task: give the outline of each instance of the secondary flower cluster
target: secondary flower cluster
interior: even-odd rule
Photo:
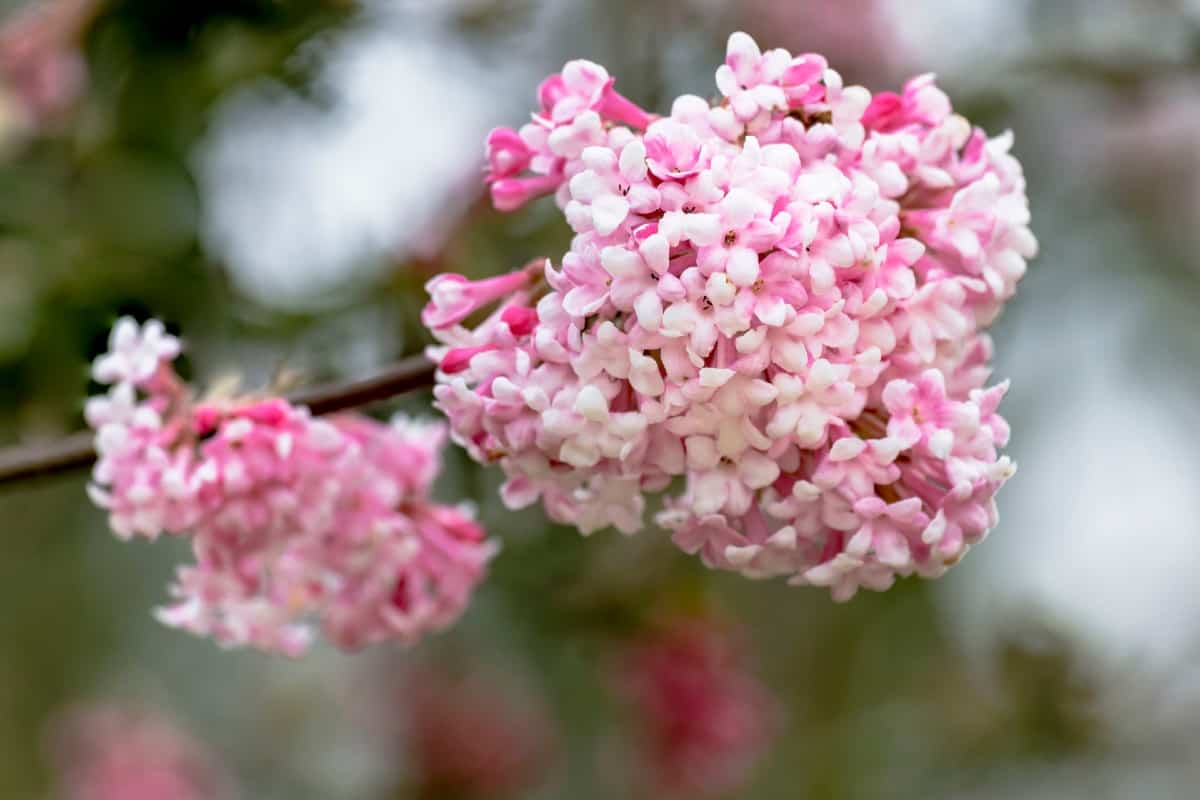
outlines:
[[[617,688],[635,712],[645,745],[642,749],[649,780],[654,784],[655,796],[699,798],[727,795],[742,786],[771,746],[775,724],[772,713],[776,701],[743,661],[744,648],[735,633],[706,620],[681,620],[635,644],[624,653],[615,676]]]
[[[232,645],[248,645],[293,656],[305,650],[313,636],[314,620],[337,646],[352,649],[389,639],[409,641],[453,622],[462,613],[494,550],[467,510],[432,503],[429,496],[445,434],[441,425],[419,425],[400,418],[388,424],[352,414],[320,419],[278,397],[195,400],[171,367],[181,344],[155,320],[141,326],[126,317],[113,327],[109,352],[96,360],[92,374],[98,382],[113,385],[108,394],[89,399],[84,415],[96,432],[97,462],[89,492],[96,504],[108,510],[111,528],[118,537],[189,536],[197,563],[180,568],[171,592],[178,602],[157,612],[161,622]]]
[[[679,546],[714,567],[830,587],[835,598],[847,599],[861,586],[883,590],[899,575],[938,576],[997,521],[993,495],[1015,468],[997,449],[1008,441],[1008,426],[995,411],[1007,385],[986,388],[992,344],[984,332],[1010,297],[1035,251],[1021,167],[1010,154],[1011,136],[990,139],[958,114],[930,75],[912,79],[898,95],[846,85],[820,55],[761,50],[746,34],[734,34],[716,78],[719,100],[680,96],[664,118],[648,114],[617,93],[602,66],[575,60],[541,84],[539,109],[521,130],[497,129],[488,138],[489,180],[495,205],[504,211],[551,192],[576,236],[557,269],[546,261],[483,282],[445,274],[431,280],[424,320],[443,344],[430,352],[440,363],[436,401],[450,419],[452,436],[480,462],[498,462],[508,476],[502,498],[514,508],[541,500],[551,517],[589,532],[612,524],[628,534],[642,528],[646,498],[683,483],[656,518]],[[494,310],[471,329],[463,323],[487,307]]]
[[[61,800],[230,800],[237,795],[231,776],[206,748],[166,716],[117,706],[93,705],[73,709],[56,722],[50,742],[50,755],[55,763]]]

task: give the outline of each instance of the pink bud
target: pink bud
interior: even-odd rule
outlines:
[[[196,407],[193,413],[192,424],[194,431],[199,435],[205,435],[215,430],[219,422],[221,415],[221,411],[211,404],[205,404]]]
[[[500,211],[515,211],[533,199],[554,192],[563,180],[562,175],[548,175],[523,178],[502,178],[491,183],[491,194],[494,207]]]
[[[281,398],[271,398],[237,410],[237,415],[265,425],[274,426],[278,425],[288,417],[290,409],[286,401]]]
[[[797,107],[822,100],[825,95],[825,87],[821,81],[828,64],[825,58],[816,54],[807,54],[796,58],[784,73],[781,82],[790,106]]]
[[[496,128],[489,133],[486,143],[486,153],[490,169],[486,179],[490,182],[519,174],[529,166],[533,153],[516,131],[510,128]]]
[[[568,95],[569,91],[564,82],[561,74],[555,73],[542,81],[538,88],[538,97],[543,114],[548,116],[557,102]]]
[[[422,322],[429,328],[440,329],[456,325],[481,308],[512,294],[525,286],[531,277],[530,271],[523,269],[515,272],[478,281],[472,281],[461,275],[451,273],[439,275],[427,282],[425,288],[432,298],[422,312]]]
[[[903,106],[903,102],[899,95],[891,92],[882,92],[875,95],[863,116],[862,123],[866,128],[886,132],[892,129],[901,121],[899,116]]]
[[[653,119],[651,115],[613,89],[611,85],[614,81],[610,80],[603,93],[601,102],[596,110],[606,119],[638,129],[645,129]]]
[[[986,158],[986,150],[987,136],[981,129],[976,128],[965,146],[964,146],[961,158],[963,163],[972,164],[979,164]]]
[[[522,306],[510,306],[502,312],[501,319],[515,336],[525,336],[532,332],[538,321],[538,316],[535,309]]]
[[[441,372],[448,374],[454,374],[466,370],[474,356],[482,352],[490,351],[498,349],[495,345],[483,345],[477,347],[455,348],[447,352],[440,365]]]
[[[437,525],[448,535],[451,540],[461,543],[479,543],[485,540],[486,534],[483,528],[475,520],[458,509],[450,506],[431,505],[424,509],[423,520]]]

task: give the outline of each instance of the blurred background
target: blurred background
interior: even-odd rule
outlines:
[[[574,56],[604,63],[629,98],[660,111],[683,91],[709,96],[728,32],[745,28],[764,46],[824,52],[848,80],[893,90],[909,75],[935,70],[960,111],[993,133],[1015,130],[1042,252],[994,333],[1019,474],[1000,495],[1001,526],[947,577],[833,605],[825,593],[708,572],[650,529],[631,540],[609,531],[586,540],[531,511],[510,515],[498,505],[496,476],[450,451],[439,494],[472,500],[505,549],[462,623],[408,652],[387,647],[353,657],[323,649],[299,663],[216,647],[158,626],[150,617],[183,547],[117,543],[83,494],[84,475],[2,488],[0,504],[0,797],[106,800],[541,798],[1186,798],[1200,783],[1200,438],[1200,223],[1200,4],[1186,0],[368,0],[0,0],[0,413],[0,445],[50,438],[80,427],[88,366],[117,314],[158,315],[188,338],[190,375],[203,382],[235,370],[256,386],[284,366],[313,380],[358,375],[425,345],[417,321],[424,279],[442,269],[484,276],[566,248],[567,228],[548,202],[505,217],[487,208],[480,179],[483,134],[525,120],[539,79]],[[191,788],[151,782],[140,796],[81,791],[153,763]],[[427,396],[395,403],[420,412]]]

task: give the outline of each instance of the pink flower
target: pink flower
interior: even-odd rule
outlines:
[[[175,603],[157,613],[161,622],[230,644],[295,655],[305,651],[318,625],[335,644],[349,650],[388,640],[412,641],[452,624],[464,610],[496,549],[466,511],[433,503],[429,496],[445,431],[439,426],[421,426],[399,418],[389,424],[351,415],[322,420],[280,398],[246,398],[197,403],[169,366],[179,347],[162,347],[161,326],[150,322],[142,329],[123,319],[112,339],[116,351],[100,358],[117,375],[127,375],[129,364],[158,377],[151,384],[141,379],[142,397],[129,380],[117,384],[107,396],[90,400],[85,415],[97,432],[98,459],[89,492],[94,502],[108,511],[111,529],[120,537],[186,536],[191,542],[196,564],[180,568],[171,590]],[[158,353],[151,370],[148,353]]]
[[[98,7],[97,0],[46,0],[31,5],[5,21],[0,30],[0,81],[15,94],[29,123],[36,126],[68,109],[83,92],[87,79],[87,71],[80,49],[80,37]]]
[[[719,271],[725,273],[733,284],[740,287],[752,285],[759,277],[759,254],[767,252],[780,237],[781,231],[768,219],[772,208],[769,202],[748,189],[738,187],[731,190],[715,207],[712,213],[697,216],[688,237],[698,248],[697,253],[698,265],[706,276]]]
[[[452,274],[443,274],[436,276],[426,283],[425,287],[432,299],[422,312],[422,321],[426,326],[437,329],[450,327],[464,320],[476,311],[514,293],[528,283],[531,277],[528,268],[508,274],[478,281],[472,281],[460,275]]]
[[[686,290],[686,296],[677,299],[664,311],[659,335],[668,339],[686,338],[687,347],[684,353],[690,365],[679,370],[680,374],[698,371],[695,360],[707,358],[713,351],[721,335],[732,335],[746,328],[747,322],[731,304],[735,289],[722,272],[705,281],[698,268],[685,269],[679,280]],[[663,355],[668,355],[671,342],[667,342]],[[725,302],[714,302],[713,294]]]
[[[495,128],[489,134],[486,141],[486,154],[490,170],[485,180],[491,182],[515,175],[525,170],[531,163],[534,152],[521,138],[519,134],[510,128]]]
[[[594,313],[608,301],[612,277],[608,271],[602,266],[599,254],[594,247],[567,253],[563,258],[561,276],[548,272],[548,282],[552,285],[557,283],[567,288],[562,300],[562,307],[564,311],[573,316],[582,318]]]
[[[608,127],[613,124],[644,128],[652,121],[649,115],[613,89],[613,81],[603,67],[588,61],[576,60],[565,65],[563,71],[546,79],[539,88],[541,112],[518,131],[499,127],[489,134],[486,149],[489,171],[487,175],[494,206],[501,211],[516,210],[537,197],[558,191],[565,181],[583,170],[578,167],[567,170],[568,161],[579,158],[585,149],[592,147],[617,148],[628,129]],[[600,201],[597,206],[598,224],[618,213],[616,196],[597,187],[594,192]],[[565,204],[566,198],[560,197],[560,204]]]
[[[926,74],[913,78],[907,82],[901,95],[883,93],[876,96],[864,114],[863,123],[875,131],[891,132],[910,124],[933,126],[940,125],[952,112],[950,100],[940,88],[936,87],[934,74]]]
[[[51,731],[50,754],[57,773],[57,782],[62,800],[229,800],[236,795],[232,779],[208,749],[167,716],[118,706],[96,705],[71,709],[55,720]]]
[[[648,127],[645,137],[645,146],[648,168],[656,177],[664,179],[685,179],[700,173],[705,166],[710,152],[705,146],[705,141],[693,127],[671,118],[657,120]]]
[[[771,693],[745,665],[743,642],[734,634],[706,620],[674,620],[668,626],[631,645],[621,658],[615,678],[617,687],[628,703],[640,732],[647,789],[657,796],[696,798],[722,796],[739,791],[772,744],[775,726]]]
[[[564,209],[564,214],[578,233],[593,230],[602,237],[612,234],[633,213],[653,212],[659,208],[659,194],[648,181],[645,144],[639,139],[635,139],[618,150],[602,147],[588,147],[581,154],[583,170],[574,175],[568,184],[571,200]]]
[[[618,310],[635,312],[640,325],[647,331],[656,331],[661,323],[664,301],[681,300],[686,294],[686,288],[678,278],[669,272],[669,245],[664,236],[643,229],[639,231],[640,239],[636,250],[626,247],[607,247],[601,253],[601,264],[611,278],[609,297]]]
[[[736,32],[729,37],[725,62],[716,72],[716,82],[719,90],[729,101],[735,116],[743,123],[748,122],[760,115],[780,111],[786,111],[788,104],[787,97],[778,83],[791,64],[792,57],[786,50],[778,49],[763,54],[753,39],[744,33]]]
[[[908,223],[916,228],[917,232],[932,248],[951,251],[963,260],[964,264],[975,266],[982,257],[985,245],[989,241],[996,222],[996,210],[1000,204],[999,182],[995,175],[988,175],[955,194],[948,208],[910,213],[907,218]]]
[[[446,669],[426,665],[414,671],[407,679],[398,709],[402,717],[403,736],[414,782],[433,791],[469,798],[508,796],[537,787],[544,780],[558,748],[556,728],[534,697],[515,697],[504,692],[496,682],[475,674],[453,678]]]
[[[1010,432],[996,410],[1003,387],[986,388],[991,350],[986,331],[1013,293],[1036,249],[1020,165],[1011,155],[1011,135],[990,139],[956,113],[929,75],[911,80],[901,94],[873,98],[863,87],[847,86],[821,55],[760,50],[745,34],[734,34],[716,80],[723,96],[712,106],[694,95],[676,99],[670,117],[631,127],[605,115],[608,73],[578,61],[542,86],[542,111],[522,140],[534,153],[528,171],[560,181],[556,199],[575,235],[559,270],[546,269],[543,283],[500,285],[486,299],[514,309],[536,305],[536,320],[523,313],[516,327],[497,312],[470,330],[432,325],[442,345],[429,352],[443,363],[435,395],[455,438],[480,462],[497,464],[507,477],[501,497],[515,507],[540,500],[549,516],[589,532],[608,524],[628,533],[640,528],[646,501],[663,496],[658,522],[681,548],[719,569],[828,587],[839,601],[863,587],[882,590],[906,575],[939,576],[995,525],[994,496],[1014,470],[1001,452]],[[432,304],[453,325],[478,307],[451,275]]]
[[[823,79],[825,86],[825,98],[824,105],[828,107],[832,125],[842,146],[852,148],[862,147],[865,135],[865,130],[862,119],[871,101],[871,95],[865,88],[858,86],[844,86],[840,75],[832,70],[826,70]]]
[[[645,128],[651,116],[612,89],[614,81],[602,66],[585,60],[574,60],[566,64],[560,74],[549,76],[538,89],[543,114],[556,123],[573,119],[586,110],[596,111],[603,117],[615,122],[637,128]]]
[[[955,438],[954,421],[957,406],[946,395],[945,381],[942,373],[936,370],[927,370],[914,383],[901,379],[890,381],[883,390],[882,399],[889,416],[888,435],[906,448],[921,443],[931,452],[942,457],[949,453],[953,446]]]

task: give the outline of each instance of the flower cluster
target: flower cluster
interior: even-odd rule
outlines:
[[[930,75],[912,79],[898,95],[846,85],[820,55],[761,50],[746,34],[733,34],[717,76],[718,102],[682,95],[666,117],[651,116],[618,94],[603,67],[577,60],[541,85],[541,108],[521,130],[499,129],[487,138],[488,179],[497,208],[512,209],[540,194],[553,193],[576,236],[557,269],[547,261],[483,282],[448,274],[433,278],[424,319],[442,344],[430,351],[440,364],[436,401],[450,419],[452,437],[481,462],[498,462],[507,475],[502,498],[514,508],[541,500],[550,516],[588,532],[610,525],[631,533],[643,526],[646,498],[681,485],[656,518],[679,546],[713,567],[829,587],[836,599],[848,599],[860,587],[883,590],[899,575],[939,576],[995,525],[994,495],[1015,469],[999,452],[1010,431],[996,411],[1007,384],[986,388],[992,344],[984,331],[1012,295],[1035,248],[1020,164],[1010,155],[1011,136],[990,139],[955,112]],[[491,309],[473,328],[463,323]]]
[[[657,796],[698,798],[724,796],[740,787],[771,746],[775,726],[771,711],[775,702],[765,686],[748,670],[739,654],[745,650],[732,632],[705,620],[679,622],[635,644],[624,653],[615,676],[617,688],[635,711],[644,740],[645,766]]]
[[[50,755],[55,763],[62,800],[228,800],[236,795],[232,780],[222,766],[206,748],[166,716],[117,706],[93,705],[73,709],[56,721],[50,742]]]
[[[108,353],[95,360],[93,378],[112,387],[108,393],[88,401],[84,416],[95,431],[98,459],[89,491],[95,503],[108,511],[112,530],[119,538],[154,538],[163,533],[189,536],[197,563],[180,568],[171,592],[178,602],[157,612],[163,622],[232,645],[247,645],[295,656],[309,646],[315,620],[339,647],[352,649],[389,639],[409,641],[453,622],[462,613],[494,550],[467,510],[432,503],[428,491],[437,471],[444,428],[396,419],[391,425],[352,415],[320,419],[278,397],[195,400],[170,366],[181,346],[156,320],[141,326],[126,317],[114,326]]]

